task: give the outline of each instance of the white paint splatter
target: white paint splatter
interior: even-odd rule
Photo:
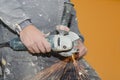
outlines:
[[[75,18],[76,21],[79,19]]]
[[[32,66],[36,66],[35,65],[32,61],[31,64]]]
[[[82,75],[82,72],[79,72],[79,75]]]
[[[37,14],[41,17],[42,17],[42,14]]]
[[[22,4],[25,5],[27,3],[23,1]]]
[[[8,76],[10,74],[10,70],[7,68],[5,68],[5,72]]]

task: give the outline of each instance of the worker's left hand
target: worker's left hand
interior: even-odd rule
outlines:
[[[78,42],[78,46],[76,48],[78,49],[78,53],[76,53],[76,57],[75,55],[76,59],[78,59],[82,57],[87,53],[87,49],[81,40],[79,38]],[[69,32],[71,30],[69,28],[61,25],[59,25],[55,27],[57,28],[55,29],[59,30],[63,30]]]
[[[87,53],[87,49],[81,40],[78,40],[78,44],[77,49],[78,47],[78,53],[76,55],[76,59],[80,59],[82,57]]]

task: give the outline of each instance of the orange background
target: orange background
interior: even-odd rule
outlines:
[[[84,35],[85,39],[85,45],[86,45],[88,49],[88,53],[85,58],[87,59],[87,60],[98,73],[102,79],[103,80],[120,80],[120,44],[120,0],[72,0],[75,5],[75,6],[77,13],[80,30],[83,35]]]

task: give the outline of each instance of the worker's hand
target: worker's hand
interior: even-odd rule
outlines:
[[[58,25],[57,27],[56,25],[56,30],[63,30],[69,32],[71,30],[67,27],[62,25]]]
[[[45,39],[45,35],[39,30],[34,26],[32,25],[30,25],[26,27],[20,32],[20,38],[23,43],[31,53],[44,53],[52,51],[51,50],[50,43]]]
[[[78,59],[82,57],[87,53],[87,49],[81,40],[78,40],[78,44],[77,49],[78,47],[78,53],[76,55],[77,60]]]

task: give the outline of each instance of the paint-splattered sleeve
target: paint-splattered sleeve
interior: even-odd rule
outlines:
[[[21,4],[16,0],[0,0],[0,17],[1,21],[7,25],[8,27],[15,31],[16,27],[16,25],[27,19],[29,19],[29,17],[25,14],[23,9],[22,8]]]

